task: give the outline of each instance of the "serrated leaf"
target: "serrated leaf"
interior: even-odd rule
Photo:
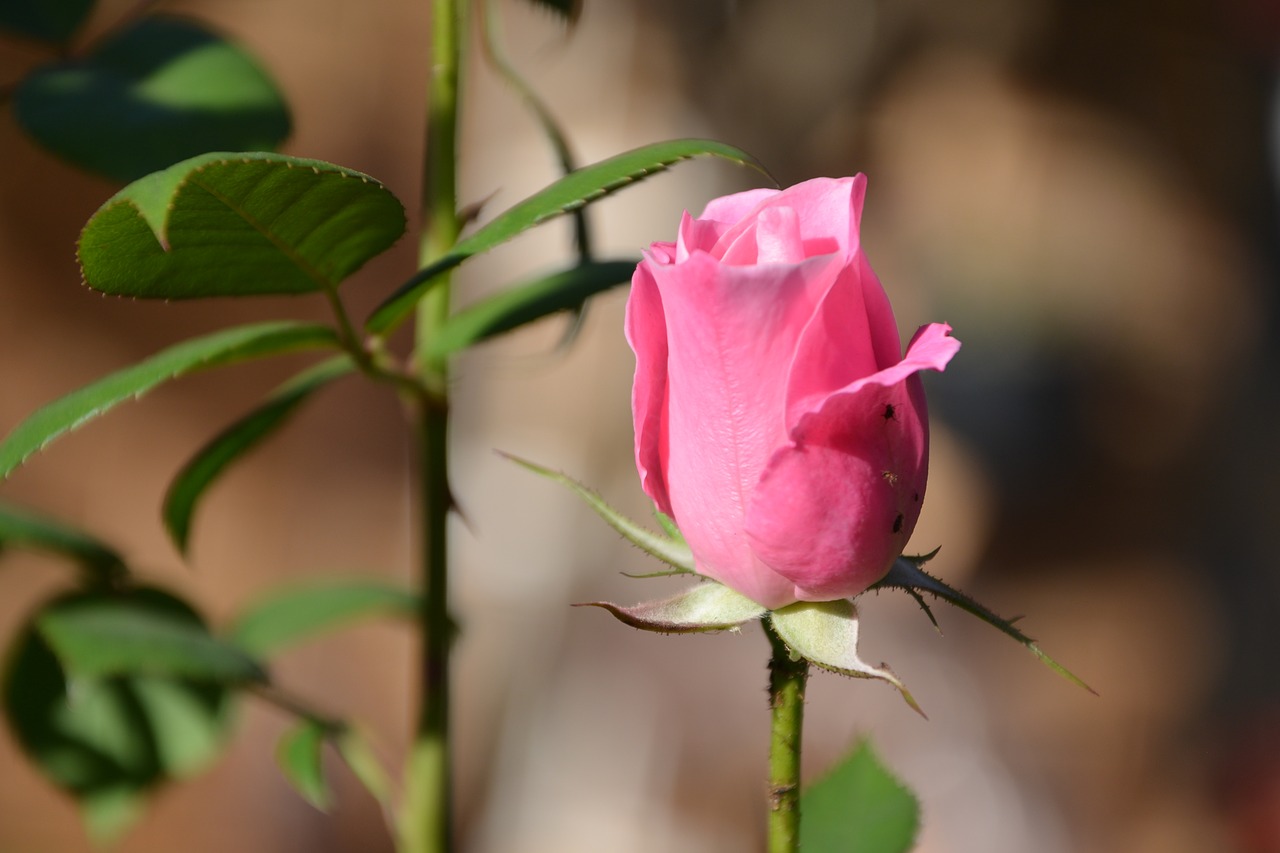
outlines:
[[[94,0],[5,0],[0,5],[0,29],[41,40],[56,43],[67,42],[92,11]]]
[[[626,624],[639,629],[667,634],[711,632],[735,629],[746,622],[760,618],[767,609],[724,585],[709,580],[666,599],[642,603],[632,607],[625,607],[606,602],[589,602],[573,606],[592,606],[604,609]]]
[[[347,728],[337,735],[334,742],[340,755],[357,779],[374,798],[385,807],[390,804],[393,787],[390,777],[379,760],[368,739],[361,731],[355,728]]]
[[[583,263],[512,288],[475,303],[451,317],[429,342],[427,352],[430,357],[442,357],[557,312],[577,309],[589,297],[609,288],[629,282],[639,260]]]
[[[213,636],[202,624],[167,606],[136,596],[85,596],[46,609],[36,618],[36,627],[68,672],[74,677],[95,678],[142,675],[185,679],[231,685],[264,682],[267,678],[259,665],[242,650]]]
[[[897,688],[908,705],[923,717],[924,713],[901,681],[883,663],[878,667],[862,662],[857,651],[859,625],[857,609],[850,600],[838,599],[833,601],[815,602],[801,602],[773,611],[769,617],[773,626],[793,654],[804,658],[816,666],[848,676],[883,680]]]
[[[229,466],[272,435],[286,423],[299,406],[315,392],[332,381],[351,372],[355,368],[351,357],[345,354],[329,360],[301,373],[282,385],[261,405],[226,428],[197,452],[174,478],[165,497],[162,513],[165,526],[179,551],[186,553],[192,517],[198,503],[207,490]]]
[[[332,291],[371,258],[388,249],[405,231],[404,207],[388,189],[367,175],[326,162],[272,154],[215,152],[194,157],[133,182],[108,200],[89,221],[80,236],[78,255],[86,284],[100,292],[143,298],[178,299]]]
[[[913,595],[922,606],[936,627],[937,623],[918,594],[929,593],[964,611],[973,615],[1021,643],[1044,664],[1067,680],[1095,695],[1095,690],[1044,652],[1033,640],[1014,625],[1014,620],[1003,619],[973,599],[924,571],[920,566],[934,555],[930,554],[923,557],[899,557],[885,577],[871,588],[893,588],[902,589]]]
[[[596,493],[568,476],[507,453],[499,451],[501,455],[532,472],[569,488],[575,493],[611,527],[642,550],[683,573],[695,573],[692,553],[683,541],[677,542],[650,531],[613,509]]]
[[[224,330],[172,346],[139,363],[123,369],[70,393],[38,410],[12,430],[0,445],[0,479],[5,478],[31,455],[60,435],[104,413],[121,402],[139,397],[164,382],[195,371],[298,350],[325,347],[336,348],[340,345],[336,333],[327,326],[286,321],[255,324]]]
[[[0,553],[9,546],[47,551],[69,557],[81,563],[98,575],[105,577],[117,576],[125,571],[123,559],[114,549],[89,534],[51,518],[0,503]]]
[[[419,599],[417,595],[401,588],[362,579],[318,582],[281,591],[254,605],[241,615],[228,634],[230,640],[256,657],[264,657],[315,635],[338,628],[358,619],[379,616],[414,618],[418,615]]]
[[[32,619],[18,635],[3,678],[4,709],[17,743],[49,780],[76,798],[91,836],[102,843],[113,840],[141,814],[145,793],[160,782],[188,775],[202,768],[223,746],[229,726],[231,694],[218,684],[148,676],[87,677],[69,674]],[[159,590],[138,589],[128,595],[175,620],[202,627],[197,615],[181,602]],[[78,594],[49,603],[40,612],[74,606],[77,601],[100,599],[95,595]]]
[[[273,150],[290,132],[289,111],[281,93],[264,69],[246,52],[198,23],[170,17],[147,16],[95,46],[91,52],[43,66],[24,78],[15,95],[15,116],[22,127],[41,145],[74,164],[119,181],[129,181],[194,155],[213,150]]]
[[[852,752],[825,775],[801,794],[801,853],[905,853],[912,848],[919,829],[919,805],[914,795],[885,768],[873,751],[869,741],[864,739],[857,744]]]
[[[288,782],[305,800],[320,811],[328,811],[332,802],[332,794],[323,769],[323,749],[328,733],[324,727],[311,720],[305,720],[281,736],[275,752],[276,760]]]
[[[378,307],[366,323],[366,328],[374,334],[385,334],[406,318],[417,301],[439,275],[535,226],[600,199],[609,194],[668,168],[677,162],[703,155],[718,156],[767,173],[754,158],[737,148],[709,140],[685,139],[648,145],[576,170],[507,210],[469,236],[460,240],[448,254],[421,270]]]

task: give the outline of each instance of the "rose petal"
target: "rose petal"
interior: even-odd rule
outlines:
[[[643,489],[663,513],[672,513],[664,477],[667,455],[666,393],[667,375],[667,341],[661,294],[651,272],[658,265],[647,259],[639,264],[633,276],[624,324],[626,339],[635,353],[637,361],[632,396],[636,462]]]

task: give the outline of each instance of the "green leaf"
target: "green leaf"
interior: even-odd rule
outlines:
[[[332,803],[332,794],[323,770],[322,754],[324,744],[329,733],[324,727],[313,721],[305,720],[283,735],[278,743],[275,754],[277,762],[286,778],[294,789],[310,804],[321,811],[327,811]]]
[[[239,618],[228,634],[230,640],[256,657],[264,657],[317,634],[333,630],[358,619],[378,616],[417,617],[419,602],[417,595],[399,588],[364,579],[317,582],[279,592],[252,607]]]
[[[60,43],[68,41],[88,16],[94,6],[94,0],[5,0],[0,5],[0,28],[18,34],[49,42]]]
[[[754,158],[737,148],[709,140],[685,139],[651,144],[576,170],[507,210],[469,236],[459,241],[450,253],[421,270],[378,307],[366,323],[366,329],[376,334],[385,334],[406,318],[417,301],[439,275],[459,265],[471,257],[488,250],[552,218],[580,208],[622,188],[668,168],[675,163],[703,155],[714,155],[768,173]]]
[[[7,547],[18,547],[48,551],[77,560],[98,574],[107,577],[114,577],[126,571],[122,557],[112,548],[89,534],[50,518],[0,503],[0,553]]]
[[[857,652],[859,625],[858,614],[853,602],[845,599],[821,602],[801,602],[773,611],[770,616],[771,624],[794,656],[802,657],[817,666],[847,676],[882,680],[896,687],[908,705],[922,716],[926,716],[904,684],[883,663],[878,667],[863,662]]]
[[[606,503],[598,494],[564,474],[546,468],[524,459],[498,451],[501,455],[532,472],[569,488],[574,492],[611,527],[642,550],[678,570],[678,573],[696,573],[691,551],[683,541],[675,541],[654,533],[621,514]]]
[[[936,627],[936,622],[919,593],[929,593],[991,625],[1023,645],[1044,664],[1067,680],[1095,695],[1095,690],[1040,649],[1033,639],[1022,632],[1014,624],[1015,620],[1001,618],[978,602],[923,570],[922,565],[934,555],[930,554],[923,557],[899,557],[885,577],[870,588],[875,589],[885,588],[905,590],[914,596]]]
[[[356,728],[347,728],[337,735],[335,742],[339,754],[358,780],[375,799],[386,808],[391,802],[393,786],[390,778],[365,735]]]
[[[15,115],[20,124],[42,146],[77,165],[123,183],[205,151],[274,149],[290,132],[289,110],[273,81],[249,54],[199,24],[175,18],[147,16],[94,47],[93,51],[41,67],[22,80],[15,97]]]
[[[140,815],[146,790],[166,780],[183,777],[202,769],[223,747],[229,726],[231,695],[220,684],[146,675],[95,677],[72,673],[59,659],[38,625],[46,614],[104,601],[101,595],[81,593],[52,601],[19,633],[3,677],[3,705],[16,741],[37,767],[59,787],[77,799],[91,835],[100,841],[111,841]],[[184,603],[156,589],[137,589],[124,596],[146,612],[163,614],[173,621],[203,630],[199,617]]]
[[[0,479],[7,477],[31,455],[60,435],[102,414],[121,402],[141,396],[163,382],[196,371],[297,350],[339,346],[339,340],[332,329],[322,325],[283,321],[248,325],[224,330],[172,346],[139,363],[116,372],[42,407],[13,429],[0,445]]]
[[[533,5],[548,10],[564,19],[565,22],[571,25],[576,24],[582,10],[583,0],[527,0]]]
[[[919,829],[919,805],[913,794],[882,765],[865,738],[855,746],[854,750],[824,777],[804,791],[801,798],[801,822],[800,833],[802,853],[905,853],[912,848]]]
[[[91,218],[80,236],[78,255],[86,284],[105,293],[143,298],[178,299],[332,291],[366,262],[390,247],[405,232],[404,210],[397,197],[368,175],[323,162],[265,153],[236,154],[217,152],[194,157],[134,182],[109,199]]]
[[[166,607],[132,596],[125,598],[103,596],[87,597],[46,609],[37,619],[37,628],[71,675],[94,678],[122,675],[150,675],[234,684],[265,682],[266,676],[257,663],[240,649],[213,636],[200,624]]]
[[[659,633],[693,633],[735,630],[745,622],[760,618],[767,609],[724,585],[709,580],[664,600],[642,603],[633,607],[623,607],[607,602],[590,602],[573,606],[594,606],[607,610],[622,622],[636,628]]]
[[[232,424],[198,451],[175,477],[165,497],[162,513],[165,526],[179,551],[186,553],[192,516],[199,501],[206,491],[228,467],[284,425],[299,406],[313,393],[334,380],[351,372],[355,368],[351,357],[344,354],[324,362],[298,375],[278,388],[263,404]]]
[[[590,296],[612,287],[629,282],[639,260],[583,263],[504,291],[470,306],[450,318],[428,345],[428,356],[441,357],[509,331],[553,313],[577,309]]]

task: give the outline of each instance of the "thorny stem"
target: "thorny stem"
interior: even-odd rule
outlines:
[[[768,790],[769,808],[767,830],[767,853],[797,853],[799,847],[800,803],[800,775],[804,698],[809,665],[803,658],[793,661],[784,642],[766,619],[762,624],[771,644],[772,654],[769,665],[769,695],[771,714]]]

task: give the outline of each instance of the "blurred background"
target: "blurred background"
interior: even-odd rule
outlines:
[[[785,184],[820,175],[869,174],[863,243],[893,302],[905,337],[926,321],[949,321],[965,346],[945,375],[930,378],[935,443],[929,497],[910,551],[943,550],[929,568],[1020,624],[1101,695],[1076,690],[989,628],[939,603],[940,638],[909,598],[888,593],[863,600],[865,657],[890,662],[931,717],[917,718],[888,686],[816,673],[808,691],[805,774],[812,779],[864,734],[922,800],[921,852],[934,853],[1280,851],[1280,680],[1276,660],[1280,463],[1271,438],[1279,411],[1277,314],[1280,7],[1270,0],[702,0],[589,0],[573,34],[520,1],[500,5],[513,56],[561,118],[583,162],[663,138],[707,135],[752,151]],[[679,584],[620,576],[655,569],[566,493],[495,456],[495,447],[565,470],[638,518],[649,512],[633,469],[629,401],[632,359],[621,333],[624,291],[597,298],[574,345],[558,349],[566,325],[555,319],[474,351],[455,366],[454,484],[469,524],[455,526],[455,606],[464,629],[457,653],[458,805],[465,851],[746,851],[762,846],[766,642],[758,633],[689,637],[643,635],[570,601],[660,598]],[[355,381],[333,388],[211,494],[199,517],[189,566],[168,545],[157,517],[166,482],[195,448],[300,365],[286,360],[199,376],[160,390],[61,441],[0,486],[0,498],[56,514],[114,542],[158,583],[188,593],[216,625],[277,584],[322,573],[410,580],[408,442],[394,397]],[[7,114],[0,129],[0,432],[52,398],[186,336],[253,319],[327,316],[319,299],[159,304],[102,299],[79,285],[73,245],[81,225],[117,187],[63,165],[29,143]],[[417,197],[428,4],[403,0],[174,0],[162,9],[193,15],[244,41],[280,82],[294,107],[295,132],[285,150],[370,172],[408,201]],[[282,781],[270,754],[287,718],[247,701],[230,751],[205,774],[162,790],[120,851],[390,851],[378,808],[335,761],[338,804],[331,816],[312,811]],[[404,754],[413,702],[411,633],[402,626],[364,625],[288,653],[275,671],[280,682],[333,713],[365,720],[389,762]],[[554,160],[519,102],[475,54],[466,84],[461,195],[493,214],[555,178]],[[749,171],[699,160],[590,208],[603,255],[626,256],[673,236],[682,211],[759,182]],[[72,804],[35,772],[0,726],[0,852],[90,851]],[[462,271],[460,304],[569,256],[568,226],[543,228]],[[0,646],[71,576],[54,561],[15,552],[0,567]],[[361,315],[413,270],[414,248],[407,239],[343,291]],[[0,42],[0,83],[47,58],[32,44]],[[102,0],[91,28],[104,29],[132,4]]]

